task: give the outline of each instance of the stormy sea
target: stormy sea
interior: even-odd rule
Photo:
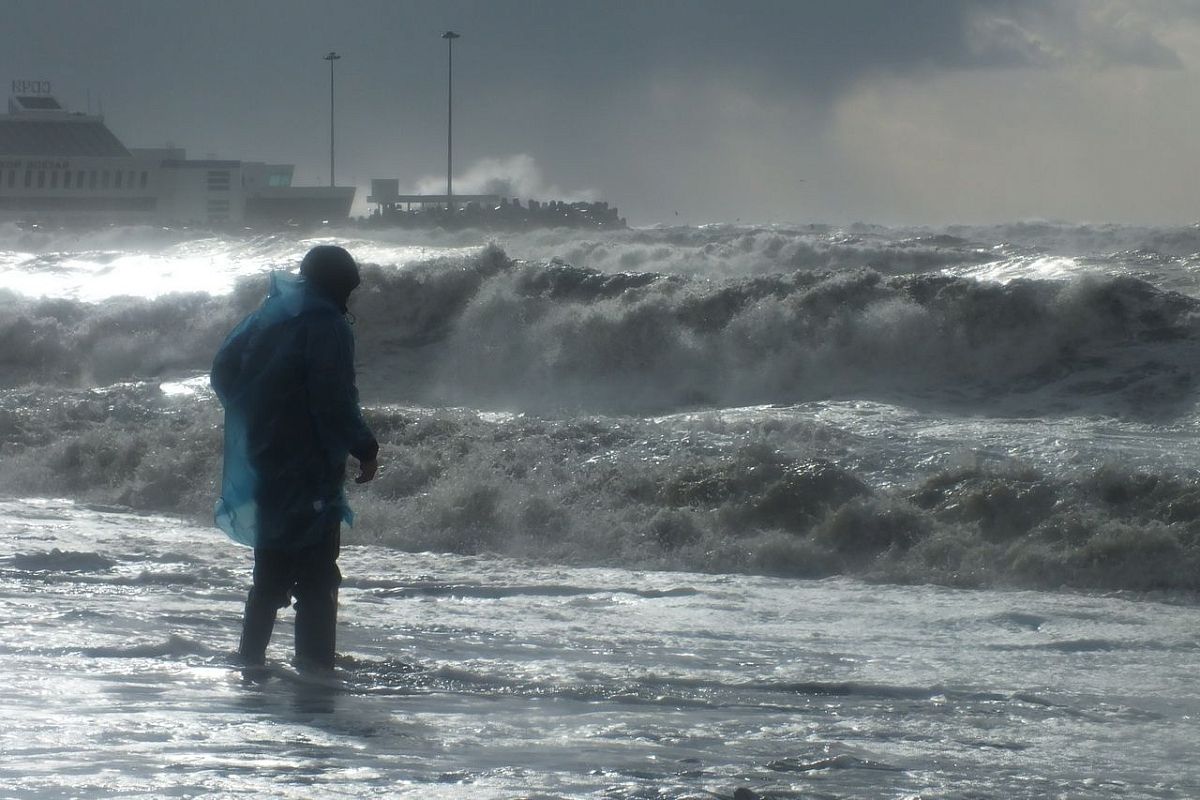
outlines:
[[[1200,605],[1200,229],[1021,223],[1001,226],[921,228],[717,225],[590,232],[555,230],[509,234],[343,228],[318,237],[143,228],[61,231],[0,226],[0,686],[0,798],[316,797],[513,798],[1192,798],[1200,796]],[[206,375],[222,337],[263,298],[270,269],[290,269],[314,243],[341,243],[363,264],[364,283],[351,303],[365,416],[381,441],[380,477],[348,491],[358,519],[344,535],[338,667],[333,677],[312,680],[290,668],[291,611],[275,629],[269,678],[249,680],[231,665],[252,557],[210,524],[221,465],[222,414]]]

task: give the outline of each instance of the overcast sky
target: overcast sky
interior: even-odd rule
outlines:
[[[51,80],[60,99],[79,110],[102,103],[111,129],[131,147],[175,143],[191,154],[296,163],[298,183],[328,180],[328,50],[337,50],[337,179],[359,185],[362,200],[371,177],[396,177],[408,189],[445,190],[446,28],[463,35],[455,44],[455,191],[482,190],[506,181],[520,196],[599,197],[617,205],[633,224],[719,221],[941,223],[1045,218],[1084,221],[1188,223],[1200,221],[1200,7],[1196,0],[826,0],[605,0],[429,0],[105,0],[1,0],[0,77]]]

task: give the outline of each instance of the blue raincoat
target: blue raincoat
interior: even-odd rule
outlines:
[[[317,543],[338,519],[352,525],[353,516],[343,490],[347,454],[362,460],[375,459],[379,445],[361,417],[353,367],[354,343],[351,329],[332,299],[297,275],[273,271],[265,302],[230,333],[215,357],[210,381],[225,410],[224,463],[220,498],[215,509],[215,524],[237,542],[255,547],[297,549]]]

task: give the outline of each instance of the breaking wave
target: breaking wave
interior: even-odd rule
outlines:
[[[565,264],[515,261],[491,246],[471,256],[438,259],[399,269],[370,267],[354,308],[364,397],[379,402],[574,413],[664,413],[683,408],[739,406],[844,397],[906,398],[941,403],[1004,404],[1053,411],[1079,409],[1154,417],[1175,413],[1192,403],[1192,366],[1196,360],[1198,301],[1133,278],[1085,276],[1068,280],[1018,280],[1000,283],[944,274],[886,275],[867,269],[847,271],[810,270],[719,281],[650,272],[607,273]],[[205,372],[224,334],[261,299],[263,279],[244,278],[230,295],[188,294],[149,299],[117,298],[98,304],[7,295],[0,304],[0,357],[5,385],[102,386],[125,380],[173,378]]]
[[[1200,590],[1200,477],[1180,470],[1142,470],[1103,464],[1070,469],[966,460],[912,464],[901,479],[881,480],[853,449],[852,434],[803,414],[690,415],[661,419],[589,416],[566,419],[382,406],[369,409],[368,420],[381,439],[383,471],[373,483],[351,490],[359,517],[349,542],[375,542],[407,551],[488,552],[582,564],[812,577],[846,574],[899,582],[1150,590]],[[153,384],[133,384],[101,390],[59,392],[32,409],[10,392],[0,424],[5,458],[0,464],[0,486],[15,495],[72,496],[100,503],[209,519],[220,470],[220,412],[210,394],[168,398]],[[101,569],[71,553],[43,557],[47,569]],[[402,591],[456,591],[452,588],[401,587]]]

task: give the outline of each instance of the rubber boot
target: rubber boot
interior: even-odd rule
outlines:
[[[295,664],[302,669],[333,670],[334,664],[336,637],[337,599],[338,591],[336,587],[330,589],[319,589],[308,592],[297,591],[295,607]]]
[[[271,637],[276,618],[277,609],[272,605],[256,600],[253,591],[246,604],[243,621],[243,628],[238,650],[239,662],[244,666],[260,666],[265,664],[265,653]]]

